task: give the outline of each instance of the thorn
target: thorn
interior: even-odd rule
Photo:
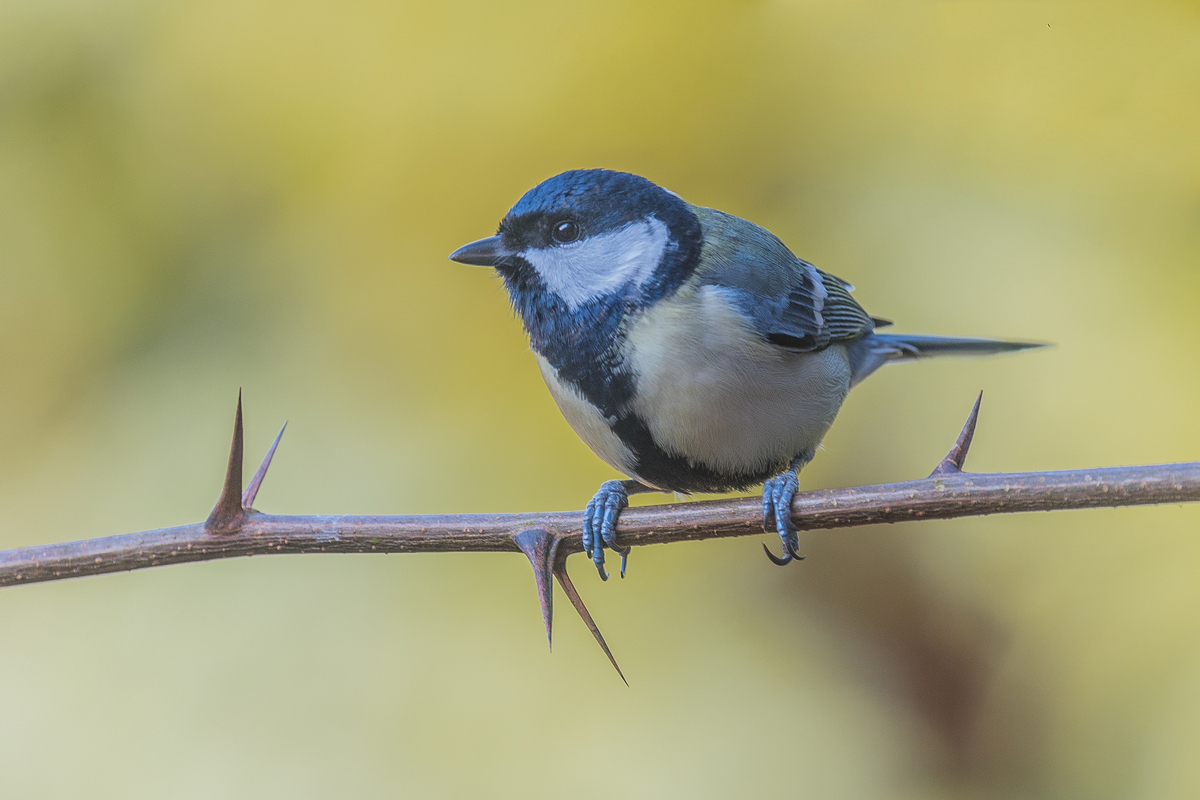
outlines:
[[[982,398],[984,392],[981,391],[963,428],[956,442],[947,455],[930,475],[930,477],[961,472],[974,435]]]
[[[556,561],[553,572],[563,590],[611,663],[627,687],[628,683],[599,630],[570,579],[566,569],[566,562],[565,558]]]
[[[237,531],[245,517],[241,502],[242,484],[242,468],[244,444],[241,393],[239,388],[239,393],[232,444],[222,492],[205,525],[206,530],[215,533],[224,533]]]
[[[252,507],[258,492],[268,470],[287,425],[286,421],[277,435],[242,496],[241,504],[244,509],[248,509]]]
[[[541,529],[528,529],[512,536],[514,542],[528,558],[533,568],[536,585],[547,635],[548,643],[552,650],[553,585],[551,580],[552,568],[560,539]]]

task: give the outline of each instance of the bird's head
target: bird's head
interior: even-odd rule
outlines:
[[[462,246],[449,259],[465,264],[491,266],[503,276],[516,302],[519,295],[542,296],[575,310],[591,302],[619,297],[634,303],[648,303],[674,291],[691,272],[699,255],[701,240],[700,223],[683,200],[640,176],[608,170],[570,170],[547,180],[528,191],[504,217],[497,235]]]

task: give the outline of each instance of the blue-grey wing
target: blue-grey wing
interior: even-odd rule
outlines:
[[[854,340],[871,333],[876,323],[853,299],[837,279],[832,278],[814,267],[815,274],[797,282],[785,294],[759,295],[732,287],[723,287],[727,298],[734,302],[755,328],[767,341],[789,350],[810,351],[823,349],[836,342]]]
[[[804,351],[820,350],[835,342],[857,339],[872,332],[877,322],[851,297],[849,284],[798,258],[772,233],[748,221],[709,209],[696,209],[706,236],[696,277],[700,284],[718,287],[727,300],[735,304],[764,339],[789,350]]]

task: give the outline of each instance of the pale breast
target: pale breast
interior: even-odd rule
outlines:
[[[748,473],[789,460],[803,451],[817,448],[833,421],[849,389],[850,371],[845,350],[838,345],[815,353],[793,353],[763,341],[716,286],[684,287],[675,296],[648,309],[629,328],[630,361],[638,382],[633,409],[646,423],[656,443],[667,452],[719,469]]]
[[[634,473],[637,458],[612,430],[600,411],[570,384],[560,380],[554,367],[540,354],[535,353],[539,368],[548,387],[562,414],[580,438],[604,461],[619,471],[631,477],[637,477]]]

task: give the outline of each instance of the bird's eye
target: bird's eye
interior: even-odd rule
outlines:
[[[578,239],[580,234],[578,224],[571,220],[563,220],[554,224],[552,231],[552,236],[557,243],[569,243]]]

